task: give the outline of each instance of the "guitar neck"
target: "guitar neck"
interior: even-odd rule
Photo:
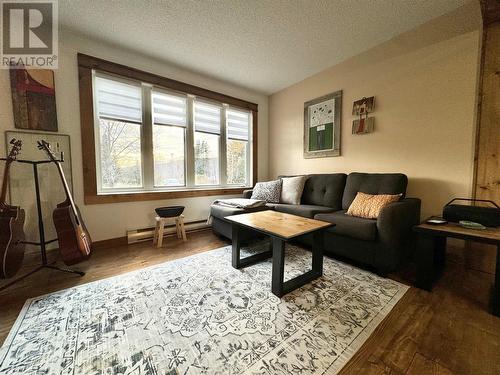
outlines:
[[[3,177],[2,188],[0,196],[0,206],[5,206],[6,202],[7,186],[8,182],[8,178],[12,161],[11,160],[7,160],[5,166]]]

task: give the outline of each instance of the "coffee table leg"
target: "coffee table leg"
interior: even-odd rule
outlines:
[[[241,258],[241,252],[242,238],[244,241],[244,235],[242,235],[242,229],[239,225],[233,224],[232,227],[232,264],[233,268],[240,269],[257,263],[272,257],[272,249],[261,252],[248,256]]]
[[[313,234],[312,263],[312,269],[285,282],[284,279],[285,241],[279,238],[273,238],[273,251],[272,278],[272,293],[279,297],[280,297],[306,284],[323,275],[323,234],[320,230]]]
[[[439,273],[443,271],[445,267],[446,257],[446,248],[447,238],[445,237],[434,237],[434,257],[435,273]]]
[[[312,259],[312,270],[317,273],[318,277],[322,276],[323,272],[323,231],[317,231],[313,233]]]
[[[279,297],[283,295],[284,263],[285,247],[285,243],[281,238],[272,237],[272,249],[273,253],[272,270],[272,293]]]
[[[495,278],[495,282],[493,287],[492,302],[492,312],[494,316],[500,317],[500,245],[497,245],[496,264]]]
[[[416,259],[417,266],[416,279],[416,287],[430,291],[432,288],[432,283],[434,279],[435,275],[434,263],[435,259],[434,250],[434,237],[423,234],[418,234],[417,238]]]
[[[232,226],[232,266],[237,269],[240,268],[240,246],[241,248],[240,239],[240,235],[239,226],[234,224]]]

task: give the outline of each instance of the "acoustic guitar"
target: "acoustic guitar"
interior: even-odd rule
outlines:
[[[6,203],[7,184],[8,182],[11,164],[15,160],[21,149],[22,141],[13,139],[9,143],[13,145],[6,160],[0,197],[0,278],[4,279],[14,276],[21,267],[24,258],[25,244],[25,236],[23,228],[25,219],[25,214],[24,210],[17,206],[11,206]]]
[[[91,256],[92,243],[91,238],[86,228],[79,210],[75,203],[70,191],[60,162],[54,155],[49,144],[43,140],[38,142],[38,148],[44,150],[52,161],[57,165],[58,170],[64,189],[66,197],[65,201],[58,204],[53,213],[53,219],[57,234],[60,252],[64,263],[67,265],[72,265],[86,260]]]

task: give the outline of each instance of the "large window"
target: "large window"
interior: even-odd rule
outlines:
[[[140,86],[103,78],[96,77],[96,94],[98,110],[97,130],[99,145],[97,154],[99,162],[101,189],[120,189],[139,188],[143,187],[142,161],[141,154],[142,112],[142,92]]]
[[[95,115],[96,163],[97,191],[102,194],[145,191],[193,190],[211,187],[245,187],[251,185],[251,135],[252,113],[223,103],[200,98],[194,95],[172,91],[146,83],[94,72],[93,78]]]

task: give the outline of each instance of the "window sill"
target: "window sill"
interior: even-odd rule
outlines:
[[[166,191],[135,192],[119,193],[109,193],[90,195],[85,195],[84,202],[87,205],[101,204],[120,203],[157,200],[183,198],[199,197],[204,196],[233,195],[242,194],[244,190],[249,189],[248,187],[227,187],[223,188],[197,189],[188,190]]]

